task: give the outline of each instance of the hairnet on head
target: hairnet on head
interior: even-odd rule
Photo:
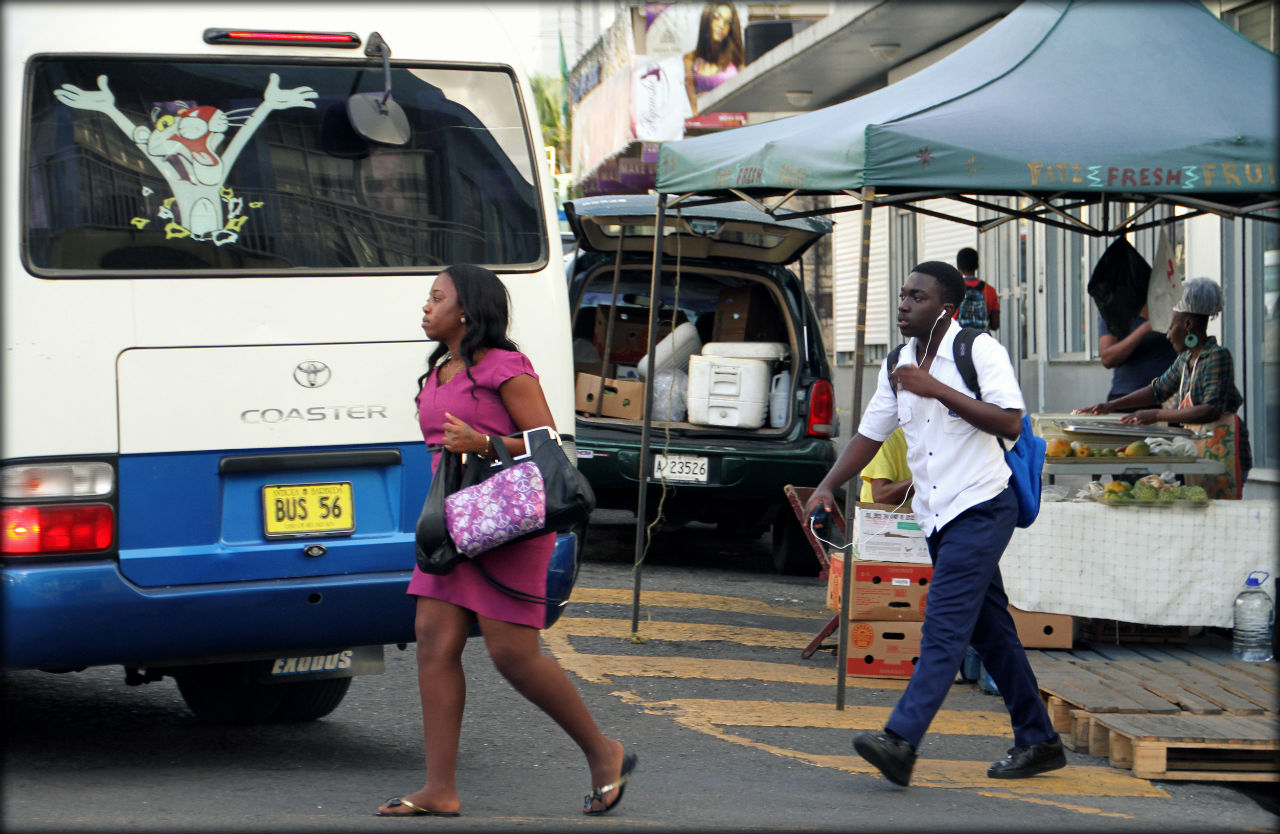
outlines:
[[[1222,291],[1219,285],[1211,279],[1203,277],[1187,279],[1182,286],[1182,297],[1173,308],[1173,312],[1188,313],[1208,316],[1212,316],[1221,312],[1223,304]]]

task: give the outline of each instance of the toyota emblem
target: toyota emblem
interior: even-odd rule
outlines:
[[[306,388],[314,388],[324,386],[331,379],[331,370],[324,362],[309,360],[299,363],[295,368],[293,374],[295,381],[300,385]]]

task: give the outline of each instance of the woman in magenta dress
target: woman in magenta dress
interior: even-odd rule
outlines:
[[[566,672],[540,649],[538,631],[544,622],[545,606],[509,597],[490,583],[466,561],[446,575],[428,575],[415,567],[407,592],[417,598],[415,624],[427,776],[421,789],[383,804],[376,813],[382,816],[457,816],[461,805],[455,779],[466,686],[461,656],[472,624],[478,621],[488,651],[498,670],[517,690],[556,721],[583,750],[589,766],[592,791],[585,799],[584,813],[601,815],[619,803],[637,757],[600,731]],[[555,425],[533,366],[508,337],[509,301],[504,284],[488,269],[465,265],[450,267],[435,279],[423,311],[422,328],[437,345],[428,362],[430,369],[419,381],[418,411],[425,442],[455,452],[494,457],[490,435],[516,455],[525,452],[523,438],[502,436],[539,426]],[[554,533],[488,551],[480,557],[493,579],[528,594],[545,597],[547,568],[554,545]]]

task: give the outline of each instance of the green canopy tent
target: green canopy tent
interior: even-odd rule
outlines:
[[[1106,0],[1027,0],[993,27],[947,57],[894,84],[855,99],[802,115],[662,145],[658,154],[655,253],[667,205],[692,200],[745,200],[781,217],[851,209],[783,211],[794,196],[845,194],[861,200],[851,210],[864,209],[851,414],[860,415],[867,290],[871,206],[893,205],[986,229],[1018,217],[1095,236],[1110,236],[1207,213],[1276,222],[1277,190],[1277,57],[1223,24],[1195,0],[1124,2]],[[993,210],[995,219],[954,218],[916,205],[917,201],[940,197]],[[837,707],[843,708],[848,612],[840,611]],[[1069,213],[1075,208],[1100,203],[1101,222],[1092,224]],[[1174,206],[1172,217],[1149,219],[1152,208]],[[1137,204],[1137,209],[1110,217],[1116,204]],[[850,571],[844,571],[843,605],[848,605]],[[1024,197],[1019,207],[997,197]],[[655,255],[654,294],[659,277]]]
[[[837,105],[776,121],[661,145],[656,188],[660,194],[733,194],[756,197],[855,192],[871,186],[878,195],[917,199],[958,195],[1020,195],[1038,202],[1024,216],[1060,222],[1087,233],[1112,235],[1135,228],[1132,221],[1093,229],[1065,217],[1062,204],[1050,209],[1045,201],[1166,203],[1231,216],[1253,215],[1277,204],[1277,57],[1223,24],[1195,0],[1148,2],[1028,0],[981,36],[940,61],[892,85]]]

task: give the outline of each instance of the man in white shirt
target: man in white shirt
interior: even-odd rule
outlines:
[[[862,417],[857,432],[809,500],[806,511],[835,506],[834,491],[866,466],[884,441],[900,424],[906,436],[914,490],[913,509],[925,533],[934,571],[927,598],[920,653],[914,673],[881,733],[860,732],[853,747],[896,785],[908,785],[920,741],[954,681],[968,644],[976,648],[1010,712],[1015,746],[987,771],[991,778],[1023,778],[1066,766],[1065,754],[1039,695],[1038,687],[1011,617],[997,564],[1016,527],[1017,499],[1008,485],[1010,474],[996,436],[1015,441],[1020,432],[1024,401],[1006,350],[993,338],[975,338],[971,350],[983,398],[978,401],[966,387],[953,357],[953,343],[961,327],[951,319],[965,292],[960,271],[942,261],[917,264],[901,289],[897,325],[907,341],[892,375],[882,365],[876,390]]]

